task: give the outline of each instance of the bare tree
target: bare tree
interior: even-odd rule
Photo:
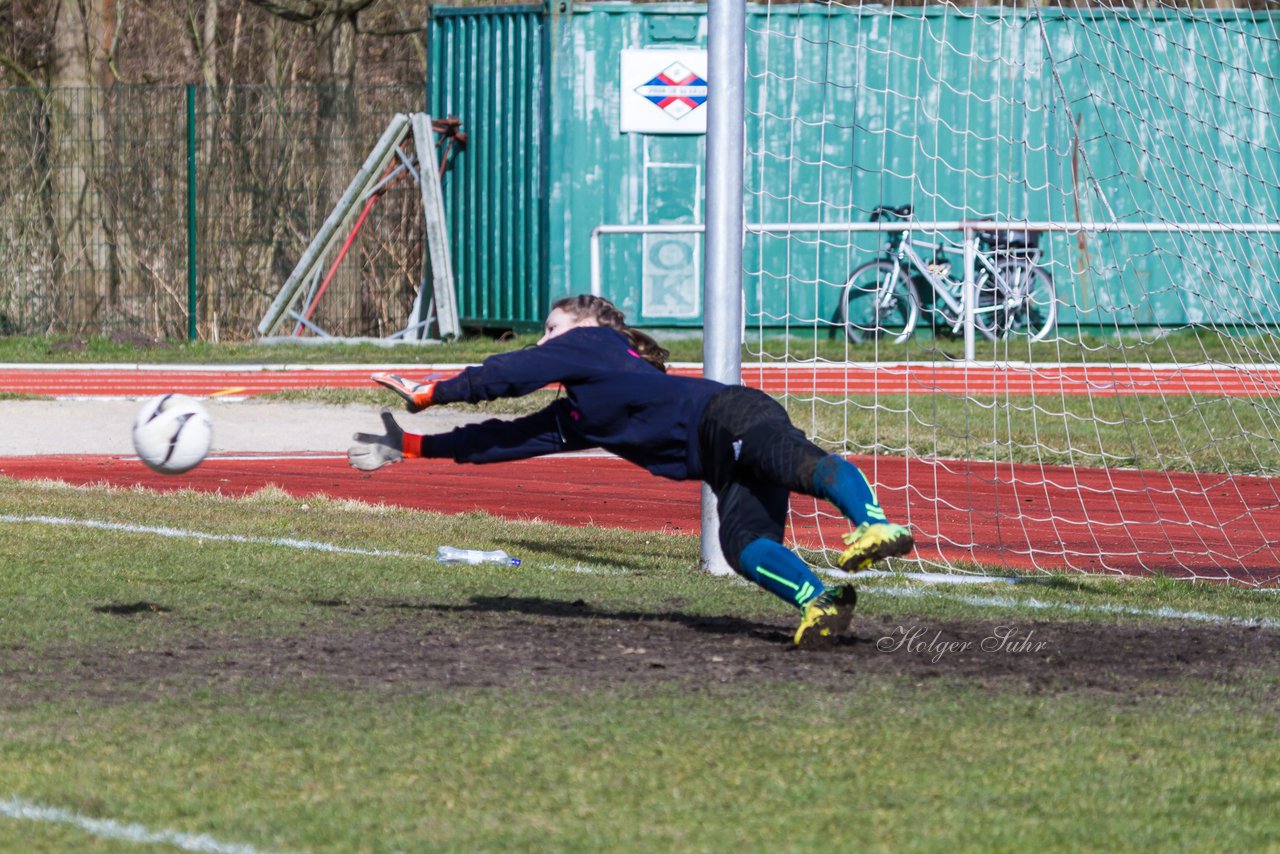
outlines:
[[[199,62],[202,81],[209,92],[214,95],[218,90],[218,30],[219,4],[218,0],[205,0],[202,19],[196,15],[198,5],[193,3],[188,10],[188,23],[194,50]]]
[[[187,197],[184,93],[173,84],[196,84],[198,297],[201,334],[246,334],[316,226],[345,187],[389,116],[419,103],[425,63],[423,44],[427,0],[0,0],[0,196],[14,216],[0,227],[0,263],[21,273],[0,280],[0,329],[6,313],[33,328],[79,332],[128,328],[158,335],[185,335],[187,244],[182,238]],[[349,301],[368,285],[384,294],[387,276],[364,276],[354,253],[329,290]],[[381,268],[413,268],[411,228],[376,260]],[[384,202],[365,229],[370,242],[401,226],[377,222]]]
[[[111,235],[98,175],[105,133],[105,90],[113,84],[110,66],[116,31],[116,0],[56,0],[53,6],[53,27],[48,71],[51,88],[48,141],[51,164],[49,201],[54,245],[55,286],[60,297],[69,298],[59,310],[83,321],[97,320],[112,297],[117,279]]]
[[[323,158],[316,166],[327,195],[336,200],[354,175],[361,159],[356,83],[359,65],[356,38],[359,14],[374,4],[375,0],[249,0],[253,5],[283,20],[307,27],[313,34],[315,49],[315,82],[318,87],[315,138],[321,147]],[[332,282],[331,289],[338,293],[355,293],[361,286],[358,266],[344,263]],[[317,318],[323,327],[327,320],[323,306]]]

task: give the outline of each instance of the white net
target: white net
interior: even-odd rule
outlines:
[[[1156,7],[1140,9],[773,4],[748,13],[746,215],[747,380],[779,394],[808,433],[863,466],[892,518],[909,522],[918,536],[918,560],[942,568],[1155,573],[1272,585],[1280,578],[1280,362],[1278,345],[1280,154],[1277,17],[1267,10]],[[799,545],[834,549],[847,525],[825,503],[794,500],[792,533]]]

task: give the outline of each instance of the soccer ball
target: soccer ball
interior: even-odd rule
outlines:
[[[134,447],[141,461],[154,471],[164,474],[179,474],[189,471],[201,462],[209,452],[212,438],[212,422],[206,410],[196,399],[180,394],[165,394],[147,400],[138,413],[133,424],[132,435]]]

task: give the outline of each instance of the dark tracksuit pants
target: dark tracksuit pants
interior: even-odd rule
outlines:
[[[743,572],[739,562],[744,548],[760,538],[783,541],[791,491],[815,496],[815,468],[828,455],[792,424],[783,406],[760,390],[734,385],[713,395],[698,424],[703,478],[716,495],[720,523],[719,538],[725,558],[736,571]]]

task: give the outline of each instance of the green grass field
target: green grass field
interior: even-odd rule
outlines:
[[[243,851],[723,850],[1275,850],[1277,801],[1280,598],[1270,592],[1177,582],[1055,577],[1040,583],[933,589],[898,580],[863,584],[856,644],[809,655],[785,647],[794,614],[753,587],[697,573],[697,539],[603,529],[570,529],[477,516],[441,516],[267,491],[240,501],[197,493],[157,494],[0,479],[0,851],[137,851],[84,819],[208,837]],[[1046,649],[1018,654],[877,652],[878,640],[908,625],[972,640],[1005,625],[1045,639]],[[440,544],[506,548],[525,560],[519,568],[440,566],[429,557]],[[23,803],[64,810],[59,820],[13,817]]]
[[[1280,596],[1273,591],[1175,581],[1059,576],[955,588],[885,578],[863,582],[854,642],[810,654],[788,648],[796,614],[751,585],[698,573],[695,537],[520,523],[480,515],[444,516],[266,491],[247,499],[0,481],[0,851],[134,851],[151,843],[215,851],[581,851],[870,850],[879,851],[1280,850],[1274,805],[1279,799]],[[1119,399],[1006,400],[997,408],[941,396],[877,397],[878,422],[862,417],[870,399],[788,401],[798,422],[831,448],[951,457],[1269,473],[1277,468],[1269,413],[1254,401]],[[535,338],[390,348],[367,345],[178,345],[146,347],[104,339],[0,339],[0,361],[305,362],[473,362]],[[1035,360],[1241,361],[1268,357],[1266,340],[1183,335],[1035,347]],[[770,341],[769,352],[834,359],[956,359],[958,342],[915,342],[891,351],[822,340]],[[431,559],[438,544],[506,549],[524,559],[521,568],[444,566]],[[373,389],[278,393],[276,400],[395,405],[390,393]],[[487,405],[494,412],[525,412],[546,405],[548,393]],[[698,361],[698,339],[672,338],[673,359]],[[1020,358],[1011,345],[991,345],[979,357]],[[1026,638],[1026,647],[986,646],[997,638]]]

